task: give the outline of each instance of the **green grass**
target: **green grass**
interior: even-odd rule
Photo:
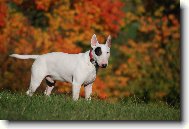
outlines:
[[[80,99],[79,101],[75,102],[69,97],[64,95],[57,95],[53,94],[51,97],[47,97],[41,94],[35,95],[31,97],[24,95],[24,93],[13,93],[2,91],[4,92],[0,92],[0,119],[15,120],[180,120],[181,118],[180,114],[180,110],[169,106],[162,103],[150,103],[146,104],[142,103],[134,103],[133,101],[121,102],[113,104],[100,100],[85,101],[84,99]]]

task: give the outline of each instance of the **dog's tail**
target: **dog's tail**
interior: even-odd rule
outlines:
[[[39,57],[39,55],[23,55],[15,54],[11,54],[10,57],[14,57],[20,59],[35,59]]]

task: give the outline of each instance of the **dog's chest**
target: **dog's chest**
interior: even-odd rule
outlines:
[[[96,68],[94,68],[90,70],[89,71],[88,75],[84,83],[84,85],[86,85],[90,84],[94,82],[96,78],[96,71],[97,73]]]

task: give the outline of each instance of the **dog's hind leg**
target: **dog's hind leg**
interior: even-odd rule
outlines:
[[[42,66],[40,63],[40,62],[35,63],[34,61],[34,64],[33,64],[31,72],[32,72],[31,77],[30,85],[28,90],[27,93],[26,91],[27,95],[32,96],[33,94],[40,85],[43,79],[45,78],[46,74],[46,69],[43,64]]]
[[[33,94],[40,85],[44,77],[42,76],[38,77],[40,76],[36,77],[32,75],[31,78],[31,80],[29,88],[27,92],[26,91],[27,95],[32,96]]]
[[[33,94],[40,85],[41,81],[42,83],[43,78],[41,78],[33,79],[36,77],[31,77],[31,80],[29,88],[27,92],[26,91],[27,95],[32,96]]]
[[[52,79],[52,77],[48,75],[48,77],[47,75],[45,79],[46,81],[46,85],[47,83],[46,89],[44,93],[45,95],[49,96],[51,93],[55,85],[56,81]]]

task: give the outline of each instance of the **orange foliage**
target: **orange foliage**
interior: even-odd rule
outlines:
[[[118,32],[120,28],[120,27],[124,25],[124,22],[122,18],[124,17],[124,13],[119,9],[123,7],[123,3],[122,2],[113,0],[113,1],[92,0],[77,0],[76,5],[75,3],[76,13],[76,18],[75,16],[76,23],[81,25],[81,31],[84,31],[83,36],[85,35],[89,35],[95,31],[103,32],[103,36],[105,36],[111,33],[111,35],[116,35]],[[85,31],[85,29],[90,31],[89,32]]]
[[[7,6],[5,2],[5,0],[1,1],[0,2],[0,27],[1,27],[5,26],[6,22],[7,10]]]

